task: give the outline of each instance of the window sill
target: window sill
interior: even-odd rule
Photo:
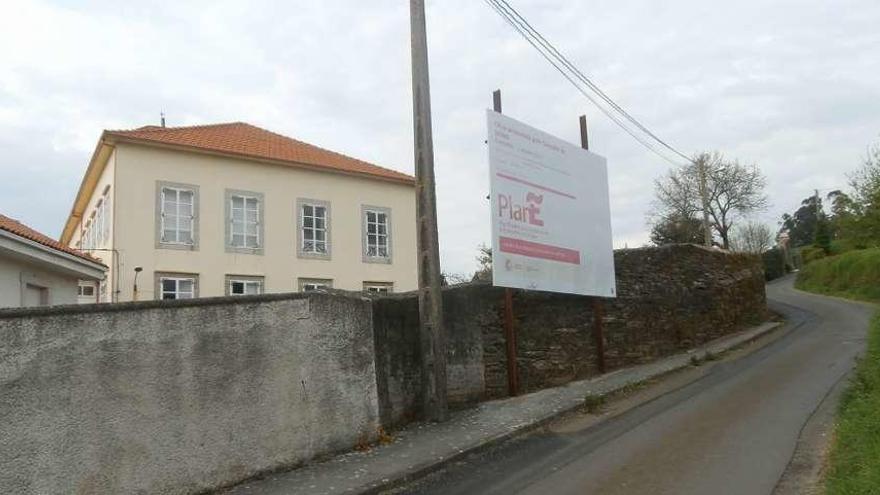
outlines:
[[[264,255],[264,250],[262,247],[258,248],[253,248],[235,247],[227,245],[225,249],[227,253],[245,254],[256,255]]]
[[[392,257],[371,257],[366,255],[362,258],[364,263],[380,264],[388,264],[388,265],[392,264]]]
[[[331,261],[332,257],[330,252],[326,253],[314,253],[310,252],[298,251],[296,256],[301,259],[322,260],[327,261]]]
[[[199,247],[197,243],[195,244],[169,243],[159,241],[156,245],[156,249],[184,250],[185,251],[198,251]]]

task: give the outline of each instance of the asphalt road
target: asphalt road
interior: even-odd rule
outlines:
[[[856,357],[864,350],[866,332],[872,309],[866,305],[794,291],[791,278],[767,286],[769,305],[788,320],[780,336],[764,347],[711,365],[698,377],[654,397],[610,419],[591,423],[576,417],[460,463],[402,490],[397,493],[444,494],[679,494],[772,494],[793,456],[801,431],[838,383],[851,371]]]

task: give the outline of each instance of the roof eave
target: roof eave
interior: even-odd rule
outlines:
[[[7,250],[11,249],[16,252],[26,256],[36,262],[50,263],[65,271],[96,280],[102,280],[108,267],[100,262],[70,253],[58,249],[5,230],[0,230],[0,248]],[[22,246],[20,248],[13,246]]]
[[[81,219],[85,209],[92,195],[94,188],[105,168],[113,147],[113,143],[108,140],[109,132],[105,130],[99,139],[81,183],[70,212],[61,234],[60,241],[63,244],[68,245],[71,239],[76,226]],[[92,184],[91,188],[88,184]]]

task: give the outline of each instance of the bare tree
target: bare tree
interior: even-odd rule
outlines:
[[[477,260],[479,264],[479,267],[472,277],[472,281],[477,282],[492,282],[492,248],[482,243],[478,248],[478,253]]]
[[[730,242],[732,250],[742,252],[756,254],[762,254],[774,245],[774,237],[772,229],[764,223],[751,221],[740,225],[732,229]]]
[[[467,283],[472,280],[465,275],[458,273],[444,271],[441,274],[441,285],[445,287],[446,286],[453,286]]]
[[[677,216],[684,217],[692,217],[703,211],[702,200],[700,192],[700,167],[705,167],[706,189],[711,226],[720,239],[720,245],[725,249],[730,249],[730,231],[737,217],[765,209],[767,205],[767,198],[764,193],[765,179],[757,166],[745,166],[736,161],[726,161],[719,152],[697,154],[691,163],[669,171],[666,175],[655,181],[656,205],[661,212],[661,217]]]

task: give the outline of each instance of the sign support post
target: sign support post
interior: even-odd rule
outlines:
[[[604,334],[604,310],[602,298],[597,297],[592,297],[593,327],[593,333],[595,341],[598,372],[603,375],[606,371],[606,365],[604,343],[605,339]],[[583,149],[589,150],[588,128],[587,125],[586,115],[581,115],[579,119],[580,129],[581,145]]]
[[[509,288],[505,288],[503,305],[504,309],[504,327],[506,347],[507,361],[508,391],[510,396],[515,396],[519,395],[519,376],[517,362],[517,349],[516,334],[514,326],[513,297],[513,291]],[[501,89],[493,91],[493,108],[495,112],[502,113]]]

